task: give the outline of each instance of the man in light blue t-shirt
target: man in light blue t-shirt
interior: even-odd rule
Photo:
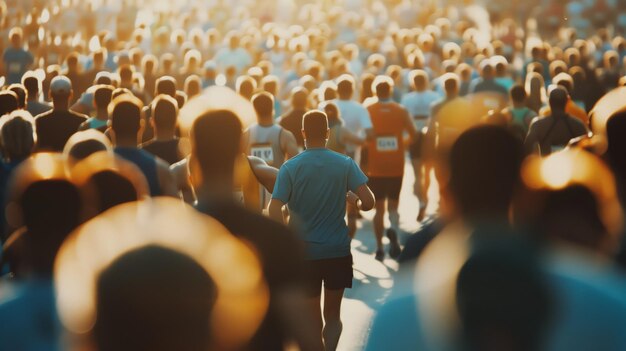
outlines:
[[[350,250],[350,239],[345,219],[346,211],[346,200],[361,210],[368,211],[374,207],[375,199],[367,184],[368,179],[352,159],[344,155],[332,151],[326,148],[326,143],[329,133],[327,117],[323,112],[315,110],[305,114],[303,118],[303,135],[307,149],[287,162],[280,168],[269,207],[269,215],[277,221],[283,221],[283,207],[287,204],[290,214],[289,225],[298,229],[305,244],[307,257],[306,285],[312,308],[315,308],[314,315],[327,350],[335,350],[342,330],[339,313],[344,290],[352,287],[352,256]],[[322,283],[324,287],[324,326],[319,309]]]
[[[11,46],[4,51],[2,59],[7,80],[6,85],[21,83],[22,75],[33,65],[34,61],[33,55],[23,48],[23,33],[21,28],[15,28],[10,31],[9,36]]]

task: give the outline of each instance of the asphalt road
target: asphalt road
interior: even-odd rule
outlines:
[[[354,273],[353,288],[346,291],[342,305],[342,319],[344,326],[343,333],[338,346],[338,350],[359,351],[364,348],[375,311],[386,301],[394,284],[394,274],[398,268],[398,263],[387,255],[383,263],[375,260],[374,255],[376,247],[371,219],[374,214],[374,210],[364,214],[364,218],[359,221],[359,228],[352,243],[352,252],[354,259]],[[401,244],[420,227],[416,219],[419,209],[419,202],[413,194],[413,187],[414,179],[412,165],[407,161],[400,201],[400,227],[403,232],[399,235]],[[431,201],[427,210],[427,214],[433,213],[437,208],[438,190],[436,183],[434,180],[429,191]],[[388,242],[385,237],[384,241],[386,250],[388,254]],[[390,224],[386,218],[386,228]]]

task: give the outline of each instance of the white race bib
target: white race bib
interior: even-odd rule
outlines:
[[[377,137],[376,140],[376,147],[377,151],[382,152],[389,152],[398,151],[399,149],[399,145],[398,138],[394,136],[385,136],[381,137]]]
[[[500,104],[499,100],[495,99],[485,99],[483,102],[484,106],[491,109],[496,109],[498,108]]]
[[[13,74],[17,74],[21,73],[22,69],[22,65],[19,63],[10,63],[8,66],[8,72]]]
[[[273,164],[274,158],[273,149],[271,145],[267,144],[263,144],[259,145],[255,145],[251,147],[251,156],[257,157],[262,159],[269,164]]]

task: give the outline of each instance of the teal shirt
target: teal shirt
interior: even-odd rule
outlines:
[[[367,183],[368,179],[352,159],[344,155],[329,150],[325,148],[308,149],[297,156],[287,161],[280,169],[275,185],[272,197],[287,204],[291,215],[290,226],[295,228],[305,243],[307,259],[312,260],[336,258],[350,255],[350,240],[345,220],[346,208],[346,195],[348,191],[354,191],[362,185]]]

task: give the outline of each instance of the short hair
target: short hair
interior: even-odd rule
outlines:
[[[113,91],[115,90],[112,86],[108,85],[99,85],[95,87],[94,98],[94,104],[96,108],[100,109],[107,109],[112,99]]]
[[[113,100],[109,107],[111,126],[116,135],[129,137],[137,134],[141,127],[141,102],[136,97],[128,95],[124,95]]]
[[[152,115],[154,119],[155,126],[159,129],[174,129],[176,126],[178,115],[178,102],[173,98],[167,95],[158,95],[154,100],[152,107]]]
[[[453,93],[459,89],[459,78],[456,74],[452,73],[447,73],[441,76],[441,77],[443,81],[444,89],[447,94]]]
[[[32,97],[36,97],[36,95],[40,92],[42,88],[40,80],[35,76],[33,75],[25,75],[22,80],[22,84],[25,88],[28,93],[28,96]]]
[[[550,92],[549,99],[549,104],[553,113],[556,110],[561,111],[565,110],[566,105],[568,100],[568,94],[566,90],[561,86],[557,86]]]
[[[177,102],[178,108],[181,109],[186,103],[188,99],[188,95],[184,92],[179,90],[177,91],[176,92],[175,97],[174,97]]]
[[[428,75],[425,70],[418,69],[410,72],[410,81],[413,88],[413,89],[417,89],[419,87],[426,87],[428,84]]]
[[[351,96],[354,92],[355,86],[354,78],[347,74],[343,74],[345,75],[340,76],[337,83],[337,91],[338,95],[342,98],[347,98]]]
[[[134,96],[134,94],[129,90],[125,88],[116,88],[112,93],[112,100],[114,100],[121,96],[127,95]]]
[[[526,91],[522,85],[517,84],[510,88],[510,94],[512,101],[518,102],[522,102],[526,100],[527,96]]]
[[[163,94],[168,95],[172,97],[175,97],[177,89],[176,88],[176,81],[173,77],[169,76],[164,76],[157,79],[155,86],[155,95],[159,95]]]
[[[468,221],[490,218],[497,214],[506,213],[511,203],[515,189],[519,182],[519,175],[524,154],[522,142],[512,133],[503,127],[491,125],[480,125],[467,130],[458,138],[452,147],[449,160],[450,166],[450,176],[449,185],[452,194],[461,211]]]
[[[70,147],[67,153],[72,162],[77,162],[87,158],[91,155],[103,151],[108,151],[108,145],[107,145],[96,139],[85,139],[74,144]]]
[[[119,68],[119,74],[121,81],[132,81],[134,73],[132,66],[128,65],[124,65]]]
[[[210,328],[212,311],[217,297],[217,289],[215,283],[204,268],[189,256],[169,248],[155,245],[148,245],[128,252],[116,259],[98,275],[96,286],[96,307],[97,319],[94,328],[94,334],[97,347],[102,351],[121,351],[142,349],[157,350],[177,350],[186,351],[207,349],[211,343]],[[164,280],[173,283],[163,285]],[[132,311],[128,310],[127,306],[133,306]]]
[[[291,95],[291,101],[292,107],[296,108],[306,108],[308,97],[308,91],[304,88],[300,87],[296,87],[292,90]]]
[[[390,96],[394,83],[392,79],[388,76],[384,75],[377,75],[372,84],[372,92],[376,94],[376,96]]]
[[[193,143],[193,152],[192,154],[203,172],[212,170],[221,171],[232,171],[236,157],[240,154],[241,140],[243,128],[242,123],[235,113],[229,110],[218,110],[204,113],[194,121],[190,135]]]
[[[10,113],[18,109],[18,97],[16,93],[12,91],[8,90],[9,91],[0,91],[0,116]]]
[[[102,213],[111,208],[124,203],[133,202],[139,200],[138,190],[132,180],[122,173],[116,170],[110,169],[104,169],[96,172],[92,174],[87,181],[86,186],[92,186],[97,192],[97,209],[98,213]]]
[[[256,112],[260,116],[271,116],[274,111],[274,97],[270,93],[266,92],[256,93],[252,98],[252,103]]]
[[[308,139],[325,139],[327,134],[328,128],[328,120],[327,116],[324,112],[317,110],[312,110],[304,114],[302,122],[302,129],[304,130],[305,138]]]
[[[248,97],[248,96],[253,94],[257,87],[257,84],[255,80],[251,77],[247,75],[245,75],[237,78],[236,83],[236,91],[242,95]]]
[[[2,125],[0,131],[3,153],[9,160],[14,161],[23,160],[30,156],[34,148],[36,138],[34,120],[28,111],[15,111],[8,116],[5,116],[6,121]]]
[[[194,74],[187,77],[184,83],[184,90],[187,95],[192,97],[198,95],[201,91],[202,87],[202,83],[200,77]]]
[[[27,94],[26,88],[21,84],[13,84],[8,87],[9,90],[14,92],[17,96],[18,108],[23,110],[26,106]]]

